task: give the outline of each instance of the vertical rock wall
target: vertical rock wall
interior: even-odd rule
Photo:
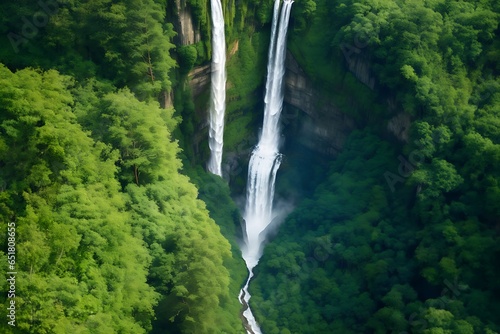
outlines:
[[[341,150],[346,139],[349,134],[355,127],[354,121],[344,113],[326,96],[317,92],[314,88],[311,81],[299,66],[291,54],[287,53],[287,70],[285,78],[286,91],[285,92],[285,103],[299,109],[304,112],[306,117],[302,117],[299,126],[299,135],[303,144],[310,148],[323,154],[334,155]]]
[[[178,21],[176,25],[176,30],[178,34],[179,42],[182,45],[188,45],[196,43],[200,41],[200,33],[198,29],[194,25],[192,17],[191,10],[187,5],[185,0],[175,0],[176,7],[178,15]]]

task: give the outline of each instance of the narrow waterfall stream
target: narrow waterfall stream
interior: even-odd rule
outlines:
[[[212,32],[212,53],[211,76],[211,93],[209,119],[209,144],[211,155],[207,167],[208,171],[217,175],[222,176],[221,164],[222,160],[224,124],[226,89],[226,71],[225,67],[226,59],[226,50],[224,26],[224,18],[222,9],[221,0],[211,0]]]
[[[253,269],[257,264],[262,254],[265,237],[265,231],[273,219],[273,204],[276,175],[281,162],[281,156],[279,152],[280,135],[279,130],[279,120],[283,103],[283,79],[285,71],[286,41],[290,12],[293,0],[284,0],[280,10],[280,0],[276,0],[274,6],[270,46],[268,60],[263,128],[259,142],[252,153],[249,165],[245,211],[244,215],[245,223],[245,243],[242,247],[242,253],[248,269],[249,275],[245,285],[241,291],[239,298],[245,308],[243,315],[248,322],[247,333],[257,334],[262,333],[252,313],[249,303],[251,296],[248,291],[248,287],[253,274]]]

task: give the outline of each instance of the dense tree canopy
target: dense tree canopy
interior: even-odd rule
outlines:
[[[0,65],[0,169],[2,227],[12,222],[16,224],[17,242],[16,333],[143,333],[147,332],[196,333],[242,332],[235,295],[238,287],[230,283],[229,266],[236,272],[242,267],[237,252],[221,234],[189,178],[181,174],[180,148],[172,135],[180,120],[172,108],[161,108],[157,100],[164,102],[162,92],[170,92],[176,74],[171,39],[174,35],[172,23],[166,22],[165,4],[147,0],[120,2],[100,1],[56,3],[52,2],[5,2],[0,5],[3,15],[0,30],[6,38],[0,48],[0,60],[8,66]],[[5,320],[10,299],[2,293],[0,312]],[[6,269],[7,239],[2,239],[2,268]],[[26,20],[33,20],[39,27],[29,35]],[[230,204],[227,187],[219,184],[218,190]],[[42,14],[49,18],[42,24],[37,23]]]
[[[500,9],[496,1],[338,1],[334,3],[317,0],[317,17],[305,28],[299,23],[298,37],[292,37],[292,48],[302,66],[311,74],[319,89],[347,91],[357,87],[357,101],[347,101],[357,121],[362,127],[368,119],[371,124],[360,133],[352,134],[342,153],[334,161],[327,176],[310,199],[304,200],[282,226],[279,236],[267,248],[258,268],[253,291],[255,312],[266,333],[316,333],[323,332],[361,333],[492,333],[500,331],[497,315],[500,311],[497,258],[500,253],[498,242],[499,165],[498,110],[500,100],[498,57]],[[409,135],[399,153],[387,149],[387,135],[379,136],[388,120],[400,113],[408,114],[412,122]],[[353,74],[362,81],[365,76],[375,77],[374,98],[361,83],[348,80]],[[362,62],[370,68],[368,73],[359,70]]]
[[[236,240],[241,239],[241,217],[225,181],[203,171],[208,148],[204,139],[207,91],[195,96],[188,86],[188,74],[195,66],[208,64],[211,56],[210,0],[186,0],[181,3],[192,15],[193,27],[202,39],[191,45],[175,45],[179,11],[175,0],[99,0],[37,1],[19,0],[0,3],[0,215],[2,234],[9,224],[16,226],[16,326],[13,333],[243,333],[237,296],[246,274]],[[265,333],[499,333],[500,293],[498,278],[500,195],[500,3],[494,0],[296,0],[292,10],[288,46],[316,91],[353,119],[355,128],[339,153],[332,159],[311,153],[323,165],[308,169],[298,157],[285,156],[278,178],[277,193],[296,196],[297,205],[265,250],[250,287],[252,308]],[[230,153],[233,193],[243,190],[249,150],[256,141],[261,114],[272,7],[272,0],[223,1],[228,54],[225,153]],[[406,136],[393,136],[389,124],[402,114],[410,123]],[[0,268],[8,273],[8,237],[0,239]],[[6,319],[10,297],[0,294],[0,317]],[[286,123],[300,128],[302,116]],[[308,178],[302,188],[295,175]],[[0,282],[1,291],[9,289],[9,281]],[[298,144],[287,142],[287,149],[293,151]]]

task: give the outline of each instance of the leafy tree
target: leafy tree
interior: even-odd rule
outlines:
[[[127,222],[128,215],[124,210],[124,199],[114,178],[116,157],[103,143],[93,141],[82,129],[71,110],[73,100],[69,92],[70,80],[54,71],[41,73],[28,69],[12,73],[2,65],[2,82],[0,96],[2,101],[1,136],[4,143],[0,158],[6,168],[2,169],[2,178],[9,180],[6,191],[9,198],[9,212],[2,212],[2,220],[15,222],[17,227],[17,258],[18,284],[16,292],[18,330],[41,333],[62,332],[67,330],[81,332],[94,327],[96,332],[119,331],[126,333],[141,333],[150,328],[153,311],[158,295],[146,282],[149,257],[140,240],[131,234],[131,227]],[[4,298],[2,304],[10,302]]]

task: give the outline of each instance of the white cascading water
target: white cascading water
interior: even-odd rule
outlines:
[[[211,155],[207,167],[209,172],[217,175],[222,176],[221,161],[222,163],[224,123],[226,91],[226,71],[225,67],[226,59],[226,51],[224,25],[224,18],[222,9],[221,0],[211,0],[212,32],[212,53],[211,76],[211,98],[209,118],[210,127],[209,130],[209,144]]]
[[[280,13],[280,0],[275,0],[267,72],[264,118],[262,132],[259,142],[252,154],[249,165],[246,204],[244,217],[245,221],[245,243],[242,248],[242,254],[248,269],[249,275],[245,285],[241,291],[239,298],[245,309],[243,314],[248,323],[247,333],[261,334],[261,331],[253,315],[248,303],[251,296],[248,291],[249,282],[253,276],[253,269],[257,264],[262,254],[265,237],[265,231],[273,219],[273,203],[276,174],[281,162],[281,156],[279,152],[280,135],[279,130],[279,119],[282,109],[284,93],[283,88],[283,79],[285,71],[286,41],[290,12],[293,0],[284,0]]]

